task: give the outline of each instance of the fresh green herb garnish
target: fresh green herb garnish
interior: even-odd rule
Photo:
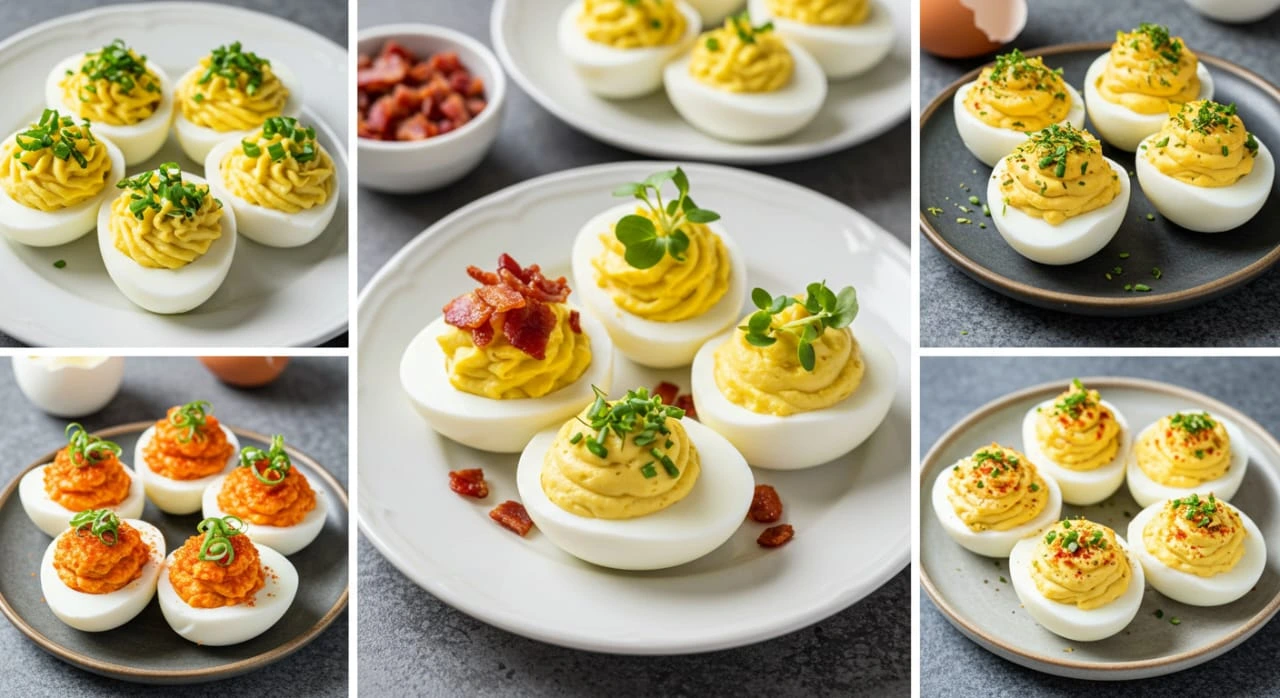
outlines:
[[[196,82],[201,85],[207,84],[215,74],[224,78],[233,86],[240,87],[239,80],[241,75],[246,75],[246,82],[243,86],[243,91],[250,96],[254,95],[260,88],[264,79],[263,67],[270,67],[270,61],[262,58],[251,52],[243,52],[241,43],[237,41],[229,45],[216,48],[210,54],[210,65]]]
[[[73,465],[77,467],[83,467],[97,464],[108,460],[112,457],[118,458],[122,452],[122,448],[116,443],[102,439],[88,433],[80,423],[69,423],[64,431],[68,441],[68,454]]]
[[[92,535],[96,537],[105,545],[113,546],[119,541],[119,529],[121,522],[117,514],[108,508],[80,511],[70,521],[70,526],[77,536],[82,535],[86,530]]]
[[[608,458],[607,437],[611,431],[624,443],[629,436],[637,446],[648,447],[648,453],[655,459],[640,468],[645,478],[656,476],[655,464],[659,464],[670,477],[677,477],[681,473],[670,456],[655,444],[660,438],[670,436],[671,430],[665,425],[668,419],[681,420],[685,415],[685,410],[664,404],[660,396],[643,387],[628,391],[620,400],[609,403],[605,392],[594,386],[595,399],[585,416],[579,416],[577,420],[590,429],[583,439],[582,432],[575,433],[576,442],[571,437],[571,444],[581,442],[590,453],[600,459]],[[664,443],[671,444],[670,440],[664,438]]]
[[[1067,414],[1074,419],[1079,418],[1083,410],[1093,406],[1089,391],[1077,377],[1072,382],[1071,389],[1068,394],[1054,404],[1054,414]]]
[[[277,434],[272,437],[271,443],[268,451],[264,451],[258,447],[250,446],[243,448],[240,455],[240,465],[249,469],[259,481],[270,486],[275,486],[283,481],[292,467],[291,459],[284,446],[284,436]],[[256,466],[260,463],[265,463],[264,467],[260,469]]]
[[[1207,412],[1200,413],[1178,413],[1171,416],[1170,421],[1171,426],[1181,429],[1187,433],[1193,435],[1205,430],[1212,429],[1217,425]]]
[[[684,254],[691,242],[682,228],[688,223],[703,224],[719,220],[719,214],[711,210],[699,208],[689,195],[689,181],[682,169],[678,168],[656,173],[641,182],[629,183],[614,190],[612,195],[620,197],[633,197],[648,206],[652,218],[634,214],[625,215],[615,223],[615,236],[625,247],[624,259],[634,268],[645,269],[653,267],[668,253],[678,262],[685,261]],[[677,187],[678,197],[664,204],[660,187],[669,180]]]
[[[181,167],[175,162],[162,163],[156,170],[144,172],[132,178],[126,178],[117,183],[117,188],[133,190],[129,210],[137,219],[142,220],[148,208],[160,213],[165,201],[171,202],[171,210],[166,214],[171,217],[192,218],[200,211],[209,195],[208,186],[183,182]],[[215,198],[214,202],[219,208],[223,205]]]
[[[1097,144],[1086,139],[1083,132],[1069,125],[1052,124],[1048,127],[1032,134],[1029,140],[1031,146],[1030,151],[1038,158],[1037,165],[1039,169],[1044,170],[1053,167],[1055,176],[1060,179],[1065,176],[1068,156],[1071,152],[1092,153]]]
[[[66,260],[60,259],[53,262],[53,267],[60,269],[65,268],[67,265]]]
[[[301,127],[296,119],[286,116],[269,117],[262,126],[262,137],[268,141],[279,135],[283,141],[268,145],[268,152],[273,162],[278,162],[289,156],[299,163],[311,162],[317,158],[318,152],[315,140],[315,130],[311,127]],[[242,148],[247,156],[256,157],[261,154],[261,148],[257,145],[241,141]]]
[[[745,333],[745,340],[754,346],[767,347],[775,343],[779,334],[788,334],[797,338],[797,350],[800,363],[806,371],[813,371],[817,359],[812,344],[828,329],[841,329],[849,326],[859,312],[856,291],[852,286],[846,286],[837,293],[833,291],[823,282],[814,282],[807,286],[805,299],[801,302],[788,295],[771,296],[764,288],[754,288],[751,297],[758,310],[748,317],[747,324],[738,328]],[[794,304],[802,304],[809,315],[775,327],[773,317]]]
[[[244,532],[245,528],[244,522],[240,518],[230,515],[220,518],[212,517],[202,520],[197,526],[197,531],[206,535],[198,554],[198,559],[215,563],[224,567],[229,566],[235,560],[235,552],[231,538]]]
[[[1043,61],[1026,57],[1019,49],[1015,48],[1010,53],[997,55],[990,77],[992,82],[1005,82],[1006,78],[1021,79],[1025,73],[1035,76],[1036,82],[1041,82],[1048,76],[1058,76],[1062,75],[1062,69],[1051,70],[1044,66]]]
[[[1181,41],[1172,38],[1167,27],[1162,25],[1147,23],[1141,23],[1132,33],[1145,34],[1154,51],[1171,63],[1178,63],[1181,57],[1183,46]]]
[[[115,39],[112,43],[105,46],[99,51],[84,54],[86,59],[78,71],[87,76],[90,81],[106,80],[118,86],[121,92],[129,94],[147,73],[145,56],[135,57],[122,39]],[[159,87],[154,80],[146,79],[145,89],[149,92],[160,92]],[[91,84],[84,88],[91,93],[96,91]]]
[[[730,18],[731,23],[740,40],[746,44],[752,44],[756,43],[756,36],[765,32],[772,31],[774,27],[772,22],[770,21],[758,26],[752,26],[750,20],[749,14],[745,11]]]
[[[15,143],[21,151],[34,152],[49,148],[56,158],[65,161],[72,159],[83,169],[89,162],[76,145],[77,141],[84,140],[91,146],[96,143],[87,120],[77,126],[71,116],[60,116],[56,110],[45,109],[38,122],[26,130],[15,134],[14,139]],[[15,153],[15,158],[19,158],[21,153]]]
[[[211,405],[206,401],[194,401],[185,404],[176,411],[169,415],[170,424],[180,429],[186,429],[186,434],[178,438],[181,443],[188,443],[195,438],[201,437],[200,430],[206,425],[206,417],[211,411]]]

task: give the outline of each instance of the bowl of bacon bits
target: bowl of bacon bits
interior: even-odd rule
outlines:
[[[395,24],[361,31],[358,44],[357,116],[359,183],[366,188],[396,193],[421,192],[445,186],[464,176],[477,166],[497,138],[505,98],[506,80],[496,56],[479,42],[454,30],[423,24]]]

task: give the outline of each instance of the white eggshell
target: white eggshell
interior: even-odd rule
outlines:
[[[173,554],[169,555],[161,572],[157,588],[157,595],[162,613],[173,630],[187,640],[206,646],[223,646],[241,643],[262,634],[280,620],[291,605],[296,595],[299,582],[298,572],[284,555],[264,545],[256,544],[265,576],[265,586],[254,595],[253,602],[215,608],[195,608],[188,605],[170,583],[168,567],[172,562]]]
[[[828,26],[808,24],[774,16],[769,10],[767,0],[748,0],[752,24],[760,25],[771,20],[779,35],[805,49],[818,62],[827,78],[833,81],[844,80],[869,71],[882,61],[892,49],[895,36],[892,13],[879,1],[870,0],[871,12],[861,24],[846,26]]]
[[[1042,451],[1036,433],[1036,426],[1039,415],[1037,408],[1051,410],[1057,398],[1046,401],[1029,410],[1024,417],[1022,428],[1022,451],[1041,472],[1054,479],[1061,491],[1064,503],[1080,506],[1086,506],[1099,503],[1118,491],[1125,481],[1125,466],[1131,447],[1131,432],[1127,421],[1115,405],[1102,399],[1101,404],[1113,413],[1120,428],[1120,443],[1116,455],[1109,463],[1089,471],[1074,470],[1060,466]]]
[[[605,99],[629,99],[650,94],[661,87],[664,66],[673,58],[687,49],[698,36],[702,25],[697,11],[682,0],[676,0],[677,7],[686,19],[686,30],[680,40],[670,45],[641,48],[619,49],[587,39],[577,27],[577,18],[582,11],[582,3],[576,1],[567,5],[561,15],[557,28],[558,44],[567,61],[589,91]]]
[[[248,129],[229,131],[219,131],[193,123],[186,118],[180,108],[176,108],[173,122],[174,132],[183,151],[193,162],[204,163],[210,150],[222,141],[232,139],[240,140],[255,132],[260,126]],[[282,63],[272,60],[271,67],[274,73],[290,92],[280,115],[298,118],[302,112],[303,98],[300,83],[290,69]],[[178,85],[182,84],[189,78],[197,77],[203,71],[198,63],[180,78]]]
[[[241,137],[224,140],[212,149],[205,161],[205,176],[215,197],[234,210],[239,234],[254,241],[271,247],[288,248],[301,246],[310,243],[324,231],[334,216],[340,196],[340,184],[335,181],[333,190],[325,202],[319,206],[295,213],[291,213],[253,204],[234,194],[227,188],[220,168],[223,157],[233,149],[241,145]],[[326,150],[316,141],[317,149],[327,154]]]
[[[90,357],[14,356],[12,360],[15,379],[20,390],[37,408],[50,415],[68,418],[77,418],[93,414],[106,406],[117,393],[123,380],[124,358],[102,356]]]
[[[1103,141],[1126,152],[1134,152],[1141,141],[1148,136],[1159,131],[1168,116],[1165,112],[1154,114],[1139,114],[1103,98],[1097,88],[1097,81],[1105,70],[1109,53],[1104,53],[1091,64],[1086,74],[1084,95],[1087,112],[1096,132]],[[1213,99],[1214,85],[1212,76],[1203,62],[1197,62],[1197,73],[1201,86],[1197,99],[1204,100]]]
[[[306,547],[315,539],[324,526],[328,509],[326,491],[318,486],[313,478],[307,479],[316,495],[316,505],[299,523],[289,526],[275,526],[246,522],[245,534],[257,544],[264,545],[275,550],[283,555],[291,555]],[[229,514],[220,508],[217,498],[227,477],[225,474],[215,477],[206,487],[202,496],[202,517],[207,518],[223,518]]]
[[[150,427],[141,434],[137,442],[135,452],[135,462],[148,498],[163,512],[182,515],[198,512],[201,508],[204,491],[212,482],[237,465],[240,445],[235,434],[225,426],[219,425],[233,449],[223,470],[212,475],[190,480],[177,480],[159,474],[152,470],[146,461],[145,450],[154,436],[155,426]]]
[[[960,519],[947,497],[949,491],[948,482],[953,470],[949,466],[942,471],[934,482],[931,494],[931,499],[935,514],[950,537],[963,547],[976,554],[996,558],[1008,557],[1010,552],[1019,541],[1040,531],[1060,518],[1062,505],[1062,495],[1057,483],[1045,473],[1040,472],[1048,489],[1049,498],[1044,509],[1038,516],[1024,524],[1008,530],[974,532]]]
[[[36,526],[47,535],[56,536],[68,529],[70,520],[79,512],[68,509],[50,498],[44,486],[44,473],[49,464],[45,464],[30,470],[20,479],[18,491],[20,501],[26,514]],[[124,470],[130,478],[130,486],[125,499],[115,506],[105,507],[115,512],[122,519],[133,519],[142,516],[146,500],[143,485],[136,472],[122,463]]]
[[[1189,488],[1180,488],[1163,485],[1154,481],[1138,466],[1136,454],[1138,444],[1146,433],[1158,426],[1158,420],[1145,428],[1134,440],[1130,453],[1127,459],[1126,478],[1130,493],[1140,506],[1147,507],[1155,503],[1190,495],[1194,493],[1213,493],[1218,499],[1229,501],[1239,489],[1249,462],[1250,447],[1243,435],[1233,423],[1214,414],[1213,418],[1223,423],[1230,439],[1231,459],[1227,473],[1221,477]],[[1184,410],[1183,413],[1199,413],[1199,410]]]
[[[1169,567],[1146,548],[1143,532],[1148,522],[1164,508],[1165,500],[1151,504],[1132,519],[1127,530],[1128,540],[1134,541],[1132,549],[1143,568],[1147,580],[1155,590],[1172,600],[1194,606],[1218,606],[1231,603],[1247,594],[1259,580],[1266,566],[1266,544],[1259,527],[1246,515],[1237,509],[1246,530],[1243,556],[1229,571],[1209,577],[1203,577]]]
[[[150,116],[135,124],[125,126],[92,121],[91,128],[95,137],[101,136],[113,143],[121,152],[126,166],[136,165],[154,156],[165,143],[174,116],[173,87],[163,69],[153,61],[147,61],[146,66],[158,79],[161,92],[161,101],[156,109]],[[72,105],[65,102],[59,85],[68,70],[78,70],[84,59],[84,54],[80,53],[69,57],[56,64],[46,79],[45,94],[47,107],[65,114],[80,115],[78,104]]]
[[[953,100],[953,109],[958,133],[968,150],[986,165],[994,167],[1002,158],[1010,154],[1028,138],[1029,134],[1017,130],[995,127],[984,122],[968,110],[964,103],[971,86],[977,82],[973,81],[960,87]],[[1083,129],[1085,121],[1085,109],[1083,99],[1075,88],[1067,83],[1066,90],[1072,102],[1066,118],[1057,123],[1071,125],[1078,129]]]
[[[4,188],[0,186],[0,233],[14,242],[36,247],[48,247],[66,244],[78,239],[94,229],[97,224],[99,208],[119,192],[115,184],[125,177],[125,159],[119,148],[105,137],[96,134],[99,125],[95,124],[90,127],[97,140],[106,146],[111,163],[111,169],[109,177],[100,193],[75,205],[55,211],[46,212],[28,207],[11,198]],[[14,134],[5,140],[6,144],[14,139]]]
[[[62,622],[78,630],[89,632],[102,632],[124,625],[138,615],[154,597],[165,557],[165,541],[160,531],[149,523],[132,518],[125,518],[124,522],[137,529],[144,543],[150,546],[150,559],[144,564],[141,576],[118,590],[104,594],[90,594],[71,589],[61,580],[53,563],[57,542],[57,538],[48,546],[41,562],[40,575],[41,592],[50,611]],[[54,535],[71,535],[70,529],[64,525],[62,532]]]
[[[1269,149],[1259,140],[1253,170],[1229,187],[1200,187],[1178,180],[1163,173],[1147,159],[1144,149],[1150,147],[1158,133],[1143,140],[1135,160],[1135,172],[1142,190],[1161,215],[1178,225],[1191,230],[1208,233],[1222,232],[1240,227],[1253,218],[1263,207],[1271,193],[1275,177],[1275,162]]]

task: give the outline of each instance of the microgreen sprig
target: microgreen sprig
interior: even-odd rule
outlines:
[[[148,208],[160,212],[164,201],[168,200],[173,206],[167,215],[171,217],[193,218],[202,207],[209,194],[208,187],[182,181],[182,169],[177,162],[167,162],[160,165],[157,169],[141,173],[132,178],[126,178],[117,183],[117,188],[133,190],[129,207],[130,211],[138,220],[142,220]],[[215,198],[214,203],[220,208],[222,204]]]
[[[229,566],[235,560],[235,550],[230,539],[234,536],[242,534],[246,528],[244,522],[238,517],[230,515],[221,518],[213,517],[203,519],[197,526],[197,531],[206,535],[198,554],[198,559],[215,563],[224,567]]]
[[[216,75],[224,78],[233,86],[239,86],[238,78],[242,73],[248,76],[243,92],[252,97],[260,88],[264,79],[263,66],[270,66],[270,61],[250,52],[243,52],[241,42],[237,41],[214,49],[210,55],[210,65],[196,82],[201,85],[206,84]]]
[[[682,229],[687,223],[704,224],[719,220],[719,214],[711,210],[699,208],[689,195],[689,181],[683,169],[677,169],[658,172],[639,182],[628,183],[614,190],[613,195],[619,197],[632,197],[644,203],[650,210],[652,218],[631,214],[622,217],[615,225],[615,236],[625,247],[624,259],[634,268],[645,269],[653,267],[668,253],[678,262],[686,261],[684,255],[691,241]],[[669,180],[677,187],[678,197],[664,204],[660,188]]]
[[[70,520],[70,527],[78,537],[86,530],[92,535],[96,537],[105,545],[113,546],[119,541],[119,529],[121,522],[116,513],[109,509],[99,509],[85,510],[78,513]]]
[[[764,288],[754,288],[751,297],[758,310],[748,317],[747,324],[738,328],[745,333],[745,340],[754,346],[767,347],[775,343],[780,334],[791,334],[798,339],[797,350],[800,363],[806,371],[814,371],[816,358],[812,343],[818,339],[826,329],[841,329],[849,326],[857,315],[858,305],[855,288],[847,285],[837,293],[828,288],[824,282],[815,282],[808,285],[806,298],[801,302],[788,295],[771,296]],[[810,315],[779,325],[774,326],[773,317],[789,307],[798,303],[802,304]]]
[[[643,464],[640,471],[645,478],[656,477],[658,464],[671,477],[678,477],[681,472],[665,450],[672,446],[672,440],[665,438],[671,433],[666,424],[667,419],[683,419],[685,410],[664,404],[660,396],[643,387],[628,391],[622,398],[612,403],[608,402],[606,393],[594,385],[595,400],[585,415],[577,418],[592,433],[576,432],[570,439],[570,444],[581,445],[600,460],[608,457],[608,451],[604,444],[610,431],[624,442],[630,436],[637,446],[648,447],[648,454],[654,459]],[[661,438],[662,446],[657,445]]]
[[[123,93],[129,94],[147,73],[145,56],[135,57],[122,39],[116,39],[98,51],[84,54],[87,59],[81,66],[80,72],[84,73],[91,81],[106,80],[117,85]],[[154,80],[147,80],[145,88],[148,92],[159,92],[160,88]],[[83,89],[94,92],[91,85]]]
[[[192,439],[200,437],[200,431],[205,426],[207,415],[212,412],[210,403],[206,401],[194,401],[185,404],[175,412],[169,415],[168,419],[171,425],[180,429],[187,429],[186,434],[178,439],[182,443],[189,443]]]
[[[76,140],[85,139],[91,146],[96,144],[88,120],[77,126],[71,116],[60,116],[56,110],[45,109],[37,123],[26,130],[15,135],[15,143],[21,151],[34,152],[48,148],[60,160],[74,159],[81,168],[87,167],[87,160],[76,146]],[[13,154],[15,159],[21,159],[21,152]]]
[[[1194,435],[1204,430],[1213,429],[1216,425],[1214,421],[1206,411],[1199,413],[1178,413],[1171,416],[1170,421],[1171,426],[1181,429],[1190,435]]]
[[[278,485],[284,480],[292,466],[291,459],[285,449],[283,435],[276,435],[272,437],[271,444],[268,451],[252,446],[245,447],[240,453],[240,466],[249,468],[258,480],[270,486]],[[257,463],[265,461],[266,465],[261,471],[256,467]]]
[[[87,432],[80,423],[69,423],[64,431],[68,441],[68,454],[72,463],[76,467],[83,467],[93,465],[108,460],[113,456],[117,458],[121,455],[122,449],[118,444],[102,439]]]

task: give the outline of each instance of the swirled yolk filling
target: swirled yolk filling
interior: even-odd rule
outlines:
[[[200,551],[205,539],[205,535],[193,535],[173,554],[168,569],[170,583],[186,604],[194,608],[217,608],[243,604],[252,605],[255,594],[265,586],[265,575],[257,549],[245,534],[229,536],[229,544],[234,553],[231,562],[225,566],[214,560],[200,560]]]
[[[1072,105],[1072,98],[1061,75],[1061,69],[1051,70],[1046,67],[1041,57],[1028,58],[1015,48],[1012,52],[997,57],[994,65],[983,70],[978,79],[969,89],[964,104],[966,109],[987,125],[1030,133],[1062,121],[1068,116]]]
[[[1170,109],[1171,114],[1156,137],[1148,142],[1142,155],[1163,174],[1195,186],[1209,188],[1231,186],[1252,171],[1258,149],[1258,141],[1245,128],[1234,104],[1224,105],[1209,101],[1193,101]]]
[[[1030,575],[1039,592],[1047,599],[1087,610],[1100,608],[1120,597],[1127,589],[1132,577],[1132,570],[1126,553],[1119,545],[1114,531],[1107,527],[1082,518],[1074,520],[1065,519],[1057,523],[1041,536],[1036,546],[1031,564]]]
[[[109,226],[115,248],[144,268],[179,269],[201,257],[222,234],[222,203],[209,194],[208,186],[184,183],[177,163],[165,163],[159,170],[147,172],[117,184],[126,190],[112,201]]]
[[[0,184],[11,199],[26,207],[45,212],[53,212],[73,206],[97,196],[104,190],[111,176],[112,162],[106,145],[94,138],[87,121],[77,125],[71,117],[60,117],[56,111],[45,110],[40,121],[0,144]]]
[[[1035,426],[1038,444],[1044,455],[1063,468],[1076,471],[1090,471],[1111,463],[1119,451],[1121,439],[1121,429],[1113,413],[1101,403],[1098,391],[1088,389],[1076,379],[1069,388],[1059,396],[1051,408],[1039,408]]]
[[[296,213],[324,205],[333,193],[336,182],[334,164],[328,155],[317,145],[314,129],[301,127],[294,119],[287,117],[270,117],[263,127],[227,153],[220,164],[222,178],[229,192],[251,204],[288,213]]]
[[[140,577],[151,554],[151,547],[142,540],[140,533],[126,522],[120,522],[110,545],[87,531],[73,530],[59,536],[54,549],[53,565],[60,579],[70,589],[89,594],[105,594],[117,591]]]
[[[1188,497],[1171,500],[1143,528],[1143,542],[1149,552],[1172,569],[1202,577],[1210,577],[1230,571],[1244,556],[1244,544],[1248,533],[1238,512],[1228,504],[1218,500],[1212,493],[1203,499],[1196,493]]]
[[[871,0],[768,0],[768,8],[774,16],[806,24],[828,26],[850,26],[862,24],[871,12],[872,4]]]
[[[563,303],[546,303],[546,307],[554,320],[548,336],[543,357],[539,359],[516,346],[502,333],[496,334],[488,344],[478,347],[472,333],[456,327],[436,340],[446,357],[446,369],[451,386],[461,391],[494,399],[513,399],[541,397],[573,383],[585,373],[592,359],[590,339],[585,332],[574,330],[570,321],[571,310]]]
[[[163,98],[163,91],[158,77],[146,67],[146,58],[137,54],[118,39],[97,52],[87,53],[77,69],[68,71],[60,82],[63,104],[85,120],[117,126],[130,126],[149,118],[159,107]]]
[[[290,468],[284,476],[270,484],[263,483],[248,467],[238,467],[229,474],[217,496],[218,505],[223,511],[255,524],[281,527],[292,526],[301,522],[316,506],[316,495],[305,476],[295,468]],[[266,460],[251,465],[260,475],[268,477],[266,470]]]
[[[50,499],[67,509],[75,512],[93,509],[113,507],[120,504],[128,495],[132,480],[114,453],[107,451],[98,451],[93,454],[97,460],[87,462],[81,454],[72,454],[70,447],[58,451],[53,462],[44,468],[44,488]]]
[[[1140,436],[1135,447],[1135,455],[1139,468],[1153,481],[1169,487],[1192,488],[1224,476],[1228,472],[1231,462],[1231,450],[1230,437],[1224,424],[1206,412],[1196,413],[1178,413],[1164,417]]]
[[[1164,114],[1170,106],[1194,100],[1200,92],[1200,81],[1197,75],[1198,58],[1185,45],[1180,37],[1171,37],[1165,26],[1144,23],[1130,32],[1117,32],[1116,41],[1111,47],[1103,73],[1097,78],[1096,89],[1104,99],[1140,114]]]
[[[773,32],[771,23],[754,28],[745,16],[730,16],[721,27],[704,33],[696,40],[689,66],[690,74],[701,83],[719,89],[736,93],[765,93],[777,91],[788,84],[794,70],[794,59],[784,41]]]
[[[1054,124],[1037,132],[1005,158],[1006,168],[999,186],[1004,203],[1051,225],[1058,225],[1071,218],[1106,206],[1119,194],[1122,188],[1117,174],[1102,155],[1100,142],[1086,131],[1078,130],[1066,124]]]
[[[1046,483],[1033,464],[1021,453],[993,442],[953,465],[949,481],[947,498],[959,518],[974,532],[1010,530],[1035,519],[1048,504],[1049,495]]]
[[[199,69],[191,73],[177,85],[175,97],[184,117],[191,123],[220,132],[246,130],[260,126],[270,117],[280,115],[288,101],[289,90],[274,71],[269,61],[243,49],[239,42],[218,48],[200,60]]]
[[[210,414],[203,417],[205,423],[193,429],[177,425],[171,417],[179,412],[181,408],[171,407],[165,418],[156,422],[151,440],[143,450],[145,465],[158,475],[175,480],[194,480],[222,472],[234,452],[234,446],[229,442],[216,417]]]
[[[577,27],[588,40],[617,49],[648,48],[675,44],[684,36],[687,26],[686,19],[674,0],[583,0],[581,13],[577,17]]]

